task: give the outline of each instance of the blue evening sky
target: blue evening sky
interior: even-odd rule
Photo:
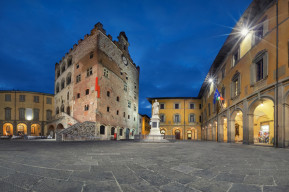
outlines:
[[[251,0],[209,0],[205,1],[195,0],[81,0],[0,0],[0,35],[1,39],[0,48],[0,90],[12,89],[54,93],[54,66],[75,43],[89,33],[97,22],[101,22],[106,30],[116,40],[120,31],[125,31],[130,43],[129,51],[135,63],[140,66],[140,88],[139,113],[150,115],[151,107],[146,99],[148,97],[172,97],[183,96],[187,97],[196,96],[213,61],[231,29],[251,2]]]

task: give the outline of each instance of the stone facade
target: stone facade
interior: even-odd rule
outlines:
[[[55,67],[55,74],[56,78],[55,83],[55,111],[69,116],[77,122],[81,123],[87,121],[95,122],[98,126],[97,134],[99,134],[101,139],[111,139],[111,135],[116,133],[116,138],[132,138],[137,131],[138,125],[139,68],[133,62],[128,51],[129,43],[125,33],[121,32],[118,37],[118,41],[113,41],[111,36],[107,35],[101,23],[97,23],[91,31],[90,35],[85,35],[84,40],[79,40],[77,45],[75,45]],[[51,126],[55,127],[59,130],[73,125],[66,122],[68,118],[59,118],[58,125],[51,123]],[[67,78],[71,73],[71,83],[63,85],[63,79]],[[105,133],[100,130],[100,126],[105,126]],[[62,70],[64,65],[66,66],[66,70]],[[60,87],[59,91],[57,90],[58,84]],[[121,131],[125,133],[120,135]]]

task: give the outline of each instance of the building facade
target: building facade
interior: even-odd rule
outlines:
[[[148,135],[150,132],[151,127],[150,124],[150,119],[146,114],[142,115],[139,114],[139,134],[142,135]]]
[[[1,108],[0,119],[0,135],[11,135],[9,136],[16,135],[41,136],[50,134],[45,127],[47,121],[49,121],[53,118],[54,114],[54,95],[50,94],[36,92],[22,91],[0,91],[0,104]]]
[[[201,88],[199,95],[202,101],[202,139],[224,142],[237,142],[247,144],[257,144],[274,145],[280,147],[287,147],[289,143],[289,53],[289,0],[254,0],[238,21],[219,52],[214,61]],[[214,104],[214,97],[217,88],[223,100],[219,100]]]
[[[159,117],[160,115],[160,128],[161,134],[168,135],[174,135],[176,139],[183,140],[201,140],[201,124],[200,120],[201,114],[201,101],[199,98],[189,97],[161,97],[159,98],[148,98],[148,100],[152,105],[155,100],[156,99],[160,104]]]
[[[96,135],[104,140],[113,138],[116,132],[117,139],[132,139],[138,127],[139,76],[139,67],[135,65],[128,51],[129,44],[127,36],[124,32],[119,32],[118,41],[113,41],[111,35],[107,35],[101,23],[97,23],[89,35],[85,35],[84,39],[79,40],[68,53],[64,56],[60,62],[55,64],[55,104],[56,118],[50,123],[50,127],[54,128],[58,131],[71,126],[77,123],[82,123],[88,121],[96,123]]]

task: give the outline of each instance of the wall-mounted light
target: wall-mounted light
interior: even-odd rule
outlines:
[[[30,108],[26,108],[25,113],[25,119],[28,120],[32,120],[33,118],[33,110]]]
[[[241,30],[241,34],[244,38],[249,32],[249,29],[246,27],[245,27]]]

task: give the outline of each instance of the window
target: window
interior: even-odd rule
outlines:
[[[199,119],[200,124],[202,121],[202,116],[200,114]]]
[[[160,122],[163,122],[161,123],[165,122],[165,115],[164,114],[160,114]]]
[[[134,99],[136,99],[136,93],[134,91]]]
[[[120,129],[119,135],[122,136],[123,134],[123,129]]]
[[[69,93],[69,92],[67,92],[67,100],[69,100],[69,96],[70,98]]]
[[[72,57],[70,56],[67,61],[67,63],[68,67],[72,65]]]
[[[209,102],[208,104],[208,111],[209,117],[211,114],[211,107]]]
[[[256,44],[261,41],[263,37],[267,34],[268,30],[269,20],[267,19],[267,15],[257,26],[255,30],[254,35],[252,41],[252,43]]]
[[[123,116],[125,119],[125,113],[124,111]]]
[[[62,105],[61,108],[61,112],[64,112],[64,105]]]
[[[119,110],[118,111],[117,109],[116,114],[119,115]]]
[[[11,120],[11,108],[5,108],[5,120]]]
[[[56,73],[57,79],[60,75],[60,70],[57,70]]]
[[[80,93],[77,93],[77,98],[80,98]]]
[[[221,91],[221,95],[224,99],[224,100],[220,101],[224,104],[225,101],[225,87],[222,87]]]
[[[202,109],[202,104],[199,104],[199,109]]]
[[[195,115],[194,114],[190,114],[189,117],[189,122],[192,122],[190,123],[195,122]]]
[[[69,73],[66,78],[66,83],[68,86],[71,82],[71,73]]]
[[[85,94],[88,95],[89,95],[89,89],[86,89]]]
[[[255,84],[257,82],[266,78],[268,74],[268,54],[266,50],[263,50],[258,53],[257,54],[253,60],[253,62],[250,67],[250,74],[251,78],[250,81],[251,85]]]
[[[165,104],[163,103],[160,104],[160,109],[165,109]]]
[[[11,101],[11,94],[5,94],[5,101]]]
[[[126,76],[126,80],[128,80],[128,76]]]
[[[69,116],[70,114],[70,107],[68,105],[66,112]]]
[[[240,94],[240,73],[238,72],[236,72],[232,79],[231,84],[231,99],[235,98],[237,96]]]
[[[256,44],[262,39],[264,34],[263,35],[264,30],[263,29],[263,25],[262,25],[258,27],[255,32],[255,44]]]
[[[39,118],[39,109],[33,109],[33,112],[34,120],[37,120],[38,122]]]
[[[194,103],[190,103],[189,106],[190,109],[194,109],[195,107]]]
[[[110,97],[110,93],[111,92],[107,91],[107,97]]]
[[[51,110],[47,110],[46,113],[46,120],[48,121],[52,119],[52,111]]]
[[[57,107],[56,110],[56,114],[59,114],[59,107]]]
[[[105,67],[104,69],[104,76],[108,78],[109,76],[109,72]]]
[[[116,101],[120,102],[119,101],[119,97],[117,95]]]
[[[52,104],[52,98],[47,97],[46,100],[46,104]]]
[[[105,134],[105,127],[106,126],[102,125],[100,127],[100,134],[103,135]]]
[[[64,89],[65,85],[65,81],[66,80],[62,79],[61,84],[61,90]]]
[[[127,84],[124,84],[124,90],[127,91]]]
[[[76,76],[76,83],[80,82],[81,80],[81,74],[80,74]]]
[[[19,120],[25,120],[25,108],[19,108]]]
[[[175,107],[173,108],[178,109],[180,108],[178,103],[175,103],[174,107],[175,105]]]
[[[92,71],[92,67],[91,67],[87,69],[87,77],[91,76],[93,74]]]
[[[180,123],[180,115],[179,114],[175,114],[174,117],[174,122],[176,123]]]
[[[20,95],[19,100],[21,102],[25,102],[25,95]]]
[[[90,59],[92,59],[94,54],[92,53],[94,52],[90,52]]]
[[[130,115],[128,115],[128,119],[130,119]]]
[[[222,79],[224,79],[225,75],[225,65],[222,69],[221,74],[222,72]]]
[[[108,106],[107,108],[107,112],[109,112],[110,108]]]
[[[134,111],[136,111],[136,105],[134,105]]]
[[[65,63],[62,64],[61,72],[62,74],[65,70]]]
[[[128,101],[128,108],[131,108],[131,101]]]
[[[84,110],[87,111],[89,110],[89,105],[85,105]]]
[[[232,67],[234,67],[237,63],[239,60],[240,55],[239,54],[239,48],[233,53],[232,62]]]
[[[79,67],[79,64],[76,64],[76,69],[80,68]]]
[[[59,93],[59,83],[57,83],[56,88],[56,93]]]
[[[39,96],[34,96],[34,101],[35,103],[39,103]]]

